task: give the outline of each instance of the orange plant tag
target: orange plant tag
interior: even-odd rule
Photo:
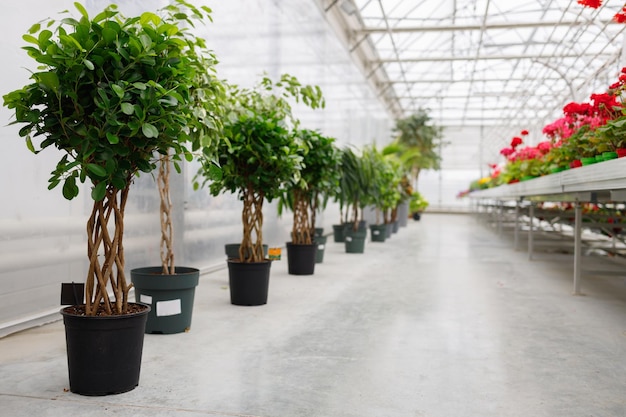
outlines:
[[[269,248],[268,251],[268,255],[270,260],[280,260],[281,258],[281,248]]]

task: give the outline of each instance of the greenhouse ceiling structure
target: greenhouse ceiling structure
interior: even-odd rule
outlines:
[[[420,108],[428,109],[434,121],[442,126],[469,127],[490,127],[490,135],[510,137],[511,126],[537,129],[561,116],[562,107],[572,101],[587,101],[592,92],[602,92],[615,81],[624,62],[623,56],[625,24],[615,22],[613,18],[624,7],[624,2],[608,0],[598,8],[585,7],[574,0],[454,0],[432,1],[396,0],[316,0],[353,59],[392,118],[405,117]]]

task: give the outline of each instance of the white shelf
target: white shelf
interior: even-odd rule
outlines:
[[[526,199],[531,200],[556,201],[606,201],[611,200],[626,201],[626,158],[619,158],[573,169],[533,179],[512,184],[503,185],[493,188],[470,192],[469,197],[475,199],[518,200]]]

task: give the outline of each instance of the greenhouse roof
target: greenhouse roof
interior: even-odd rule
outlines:
[[[597,9],[584,7],[575,0],[452,0],[436,1],[394,0],[316,0],[336,32],[392,118],[405,117],[420,108],[426,108],[437,123],[446,126],[485,126],[508,129],[512,126],[541,126],[561,116],[562,106],[572,101],[588,101],[591,93],[602,92],[615,81],[624,62],[622,57],[624,24],[615,22],[612,17],[621,10],[623,2],[608,0]]]

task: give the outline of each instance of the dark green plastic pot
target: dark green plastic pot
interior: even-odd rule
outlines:
[[[365,242],[367,234],[367,229],[360,229],[355,232],[352,228],[346,229],[345,244],[345,249],[346,253],[364,253]]]
[[[175,275],[162,275],[162,267],[150,267],[138,268],[131,270],[131,279],[135,288],[135,301],[151,305],[152,309],[148,315],[145,332],[151,334],[171,334],[189,331],[191,326],[195,289],[199,281],[199,270],[195,268],[181,267],[175,267]]]
[[[317,263],[323,263],[324,256],[325,250],[325,246],[327,242],[327,236],[316,236],[315,238],[315,242],[317,246],[316,256],[315,261]]]
[[[371,241],[374,242],[385,242],[386,238],[386,232],[387,228],[385,224],[381,224],[377,225],[369,225],[370,229]]]

